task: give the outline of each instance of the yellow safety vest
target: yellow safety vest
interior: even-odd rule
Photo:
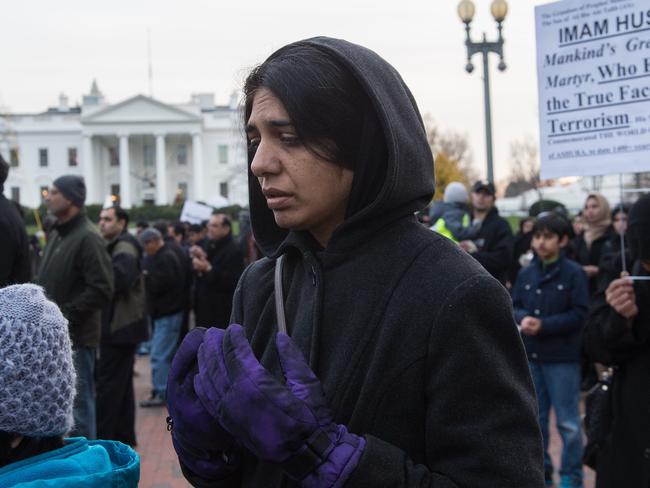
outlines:
[[[453,241],[454,243],[458,243],[458,241],[453,235],[451,231],[447,228],[445,220],[441,217],[436,221],[432,227],[433,230],[442,235]],[[462,221],[462,227],[465,228],[469,227],[470,224],[469,215],[465,214]]]

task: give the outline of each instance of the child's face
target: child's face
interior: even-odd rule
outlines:
[[[559,235],[547,230],[543,230],[535,233],[532,239],[532,247],[539,258],[544,261],[550,260],[558,257],[562,246],[566,243],[566,235],[561,239]]]

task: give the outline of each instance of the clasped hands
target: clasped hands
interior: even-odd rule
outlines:
[[[210,480],[226,479],[237,467],[244,449],[263,460],[276,463],[291,477],[307,487],[331,487],[345,481],[357,465],[365,446],[365,438],[348,433],[346,426],[335,424],[326,403],[320,382],[309,367],[300,351],[286,334],[277,333],[276,343],[281,369],[287,384],[277,379],[257,361],[241,326],[233,324],[226,331],[219,329],[195,329],[187,335],[174,359],[168,382],[168,406],[173,422],[172,435],[176,451],[183,465],[197,475]]]
[[[200,246],[194,245],[190,249],[190,256],[192,260],[192,266],[194,270],[200,273],[207,273],[213,268],[208,260],[206,252]]]

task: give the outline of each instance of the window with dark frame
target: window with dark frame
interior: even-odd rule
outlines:
[[[227,164],[228,162],[228,146],[226,145],[219,145],[218,148],[218,160],[220,164]]]
[[[17,203],[20,203],[20,188],[18,187],[11,187],[11,200],[12,200]]]
[[[78,152],[76,147],[72,147],[68,148],[68,163],[70,167],[74,167],[78,166],[78,161],[77,157]]]
[[[49,162],[48,153],[48,149],[46,148],[39,148],[39,166],[42,167],[48,167]]]
[[[146,144],[144,145],[143,146],[143,162],[145,167],[153,167],[155,163],[154,152],[154,147],[151,145]]]
[[[119,154],[116,148],[114,147],[109,147],[109,152],[110,166],[119,166]]]
[[[14,148],[10,149],[10,165],[13,167],[18,167],[19,165],[19,152],[18,148]]]
[[[221,182],[220,185],[220,195],[224,197],[224,198],[228,198],[228,183],[226,182]]]
[[[187,198],[188,184],[185,182],[179,182],[178,185],[178,190],[179,196],[182,200]]]
[[[177,147],[177,164],[180,165],[187,165],[187,145],[183,144],[179,144]]]
[[[120,194],[120,185],[118,184],[111,184],[110,188],[111,194],[112,195],[119,196]]]

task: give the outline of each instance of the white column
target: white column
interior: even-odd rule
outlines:
[[[119,134],[119,154],[120,176],[120,200],[122,208],[131,208],[130,174],[129,147],[128,134]]]
[[[194,200],[200,201],[205,199],[203,188],[204,189],[202,142],[201,133],[195,133],[192,135],[193,141],[192,149],[193,155],[194,188]]]
[[[95,181],[93,153],[93,146],[92,135],[88,134],[83,134],[82,159],[82,170],[86,188],[86,203],[92,204],[103,198],[100,196],[98,197],[95,187]]]
[[[167,181],[166,164],[165,141],[165,134],[156,134],[156,205],[165,205],[168,203],[167,198]]]

